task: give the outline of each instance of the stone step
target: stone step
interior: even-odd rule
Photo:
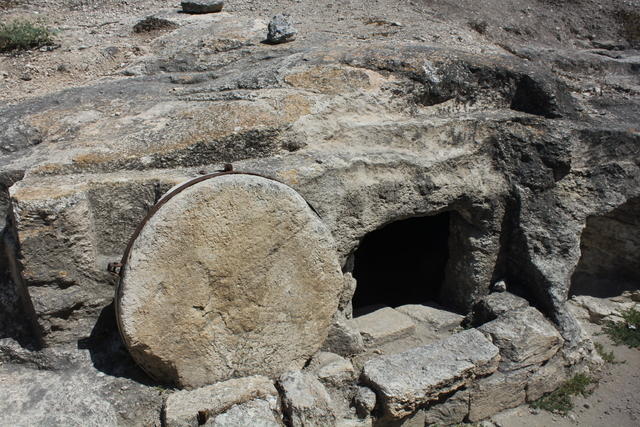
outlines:
[[[471,329],[453,335],[438,342],[396,354],[377,357],[365,363],[362,375],[363,381],[377,392],[386,417],[399,418],[409,415],[421,406],[465,386],[470,378],[488,375],[496,371],[500,359],[499,350],[479,330]]]
[[[362,316],[355,318],[351,321],[355,329],[359,330],[363,338],[365,345],[370,348],[379,346],[411,335],[415,330],[415,324],[409,316],[389,307],[385,307]]]

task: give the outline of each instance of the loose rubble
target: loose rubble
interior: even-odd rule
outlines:
[[[213,13],[220,12],[223,8],[224,2],[220,0],[189,0],[187,1],[182,1],[181,6],[184,13],[196,14],[200,14]]]
[[[289,42],[295,40],[296,36],[298,32],[291,22],[291,17],[286,14],[278,14],[272,18],[268,25],[268,31],[266,41],[271,44],[277,44]]]

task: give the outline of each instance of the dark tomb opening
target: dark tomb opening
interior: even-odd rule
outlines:
[[[352,301],[355,316],[366,314],[382,305],[393,307],[409,304],[420,304],[436,300],[445,277],[445,269],[448,258],[449,213],[445,212],[434,216],[418,217],[397,221],[365,235],[354,255],[354,264],[353,275],[357,282],[356,290]]]
[[[635,290],[640,289],[640,197],[631,200],[609,213],[601,216],[595,216],[588,218],[581,237],[581,258],[572,277],[569,296],[578,295],[587,295],[602,298],[617,296],[628,290]]]

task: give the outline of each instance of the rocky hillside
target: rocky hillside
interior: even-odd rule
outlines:
[[[567,306],[568,295],[619,293],[640,287],[638,251],[640,182],[640,2],[575,0],[345,1],[322,4],[309,1],[227,1],[221,13],[181,14],[179,5],[163,1],[0,1],[2,20],[40,19],[55,31],[53,44],[29,51],[3,53],[0,62],[0,228],[2,232],[0,274],[0,355],[11,374],[2,374],[19,389],[34,381],[46,389],[63,377],[69,399],[105,424],[158,425],[165,393],[133,363],[118,334],[112,300],[119,278],[107,265],[119,262],[137,225],[169,189],[185,181],[224,169],[227,162],[237,171],[263,174],[295,189],[315,209],[335,241],[335,256],[345,278],[338,305],[324,348],[336,353],[347,337],[358,341],[369,326],[353,325],[354,293],[366,292],[358,249],[373,232],[410,218],[446,218],[444,243],[423,253],[427,260],[446,254],[428,293],[440,306],[465,315],[476,309],[499,281],[533,307],[518,306],[544,333],[532,364],[511,360],[495,337],[509,328],[494,318],[484,318],[471,333],[481,359],[447,376],[501,381],[516,369],[530,369],[515,381],[524,388],[534,370],[559,352],[566,373],[590,365],[594,358],[589,337]],[[448,390],[439,386],[402,407],[403,393],[387,397],[390,386],[378,370],[372,346],[366,356],[345,353],[355,365],[353,377],[376,391],[380,402],[360,418],[383,424],[410,415],[430,401],[472,385],[464,381]],[[317,390],[317,379],[281,377],[277,390],[262,380],[233,379],[267,399],[243,411],[261,411],[301,383]],[[285,11],[298,31],[295,40],[279,44],[265,43],[269,19]],[[79,413],[56,401],[61,424],[74,424]],[[134,27],[149,15],[164,21],[158,28]],[[440,344],[421,339],[415,342],[437,353]],[[395,292],[410,295],[412,285],[398,283]],[[479,421],[492,412],[478,409],[472,417]],[[426,359],[417,358],[406,369],[419,369]],[[455,346],[460,337],[440,337]]]

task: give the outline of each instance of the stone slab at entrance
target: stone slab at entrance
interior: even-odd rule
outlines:
[[[258,176],[231,172],[213,176],[175,189],[162,199],[162,206],[148,216],[125,257],[116,298],[119,327],[124,340],[135,361],[157,380],[187,388],[200,386],[235,377],[254,375],[276,376],[288,369],[300,368],[322,345],[337,307],[343,280],[332,237],[317,215],[297,192],[282,183]]]

